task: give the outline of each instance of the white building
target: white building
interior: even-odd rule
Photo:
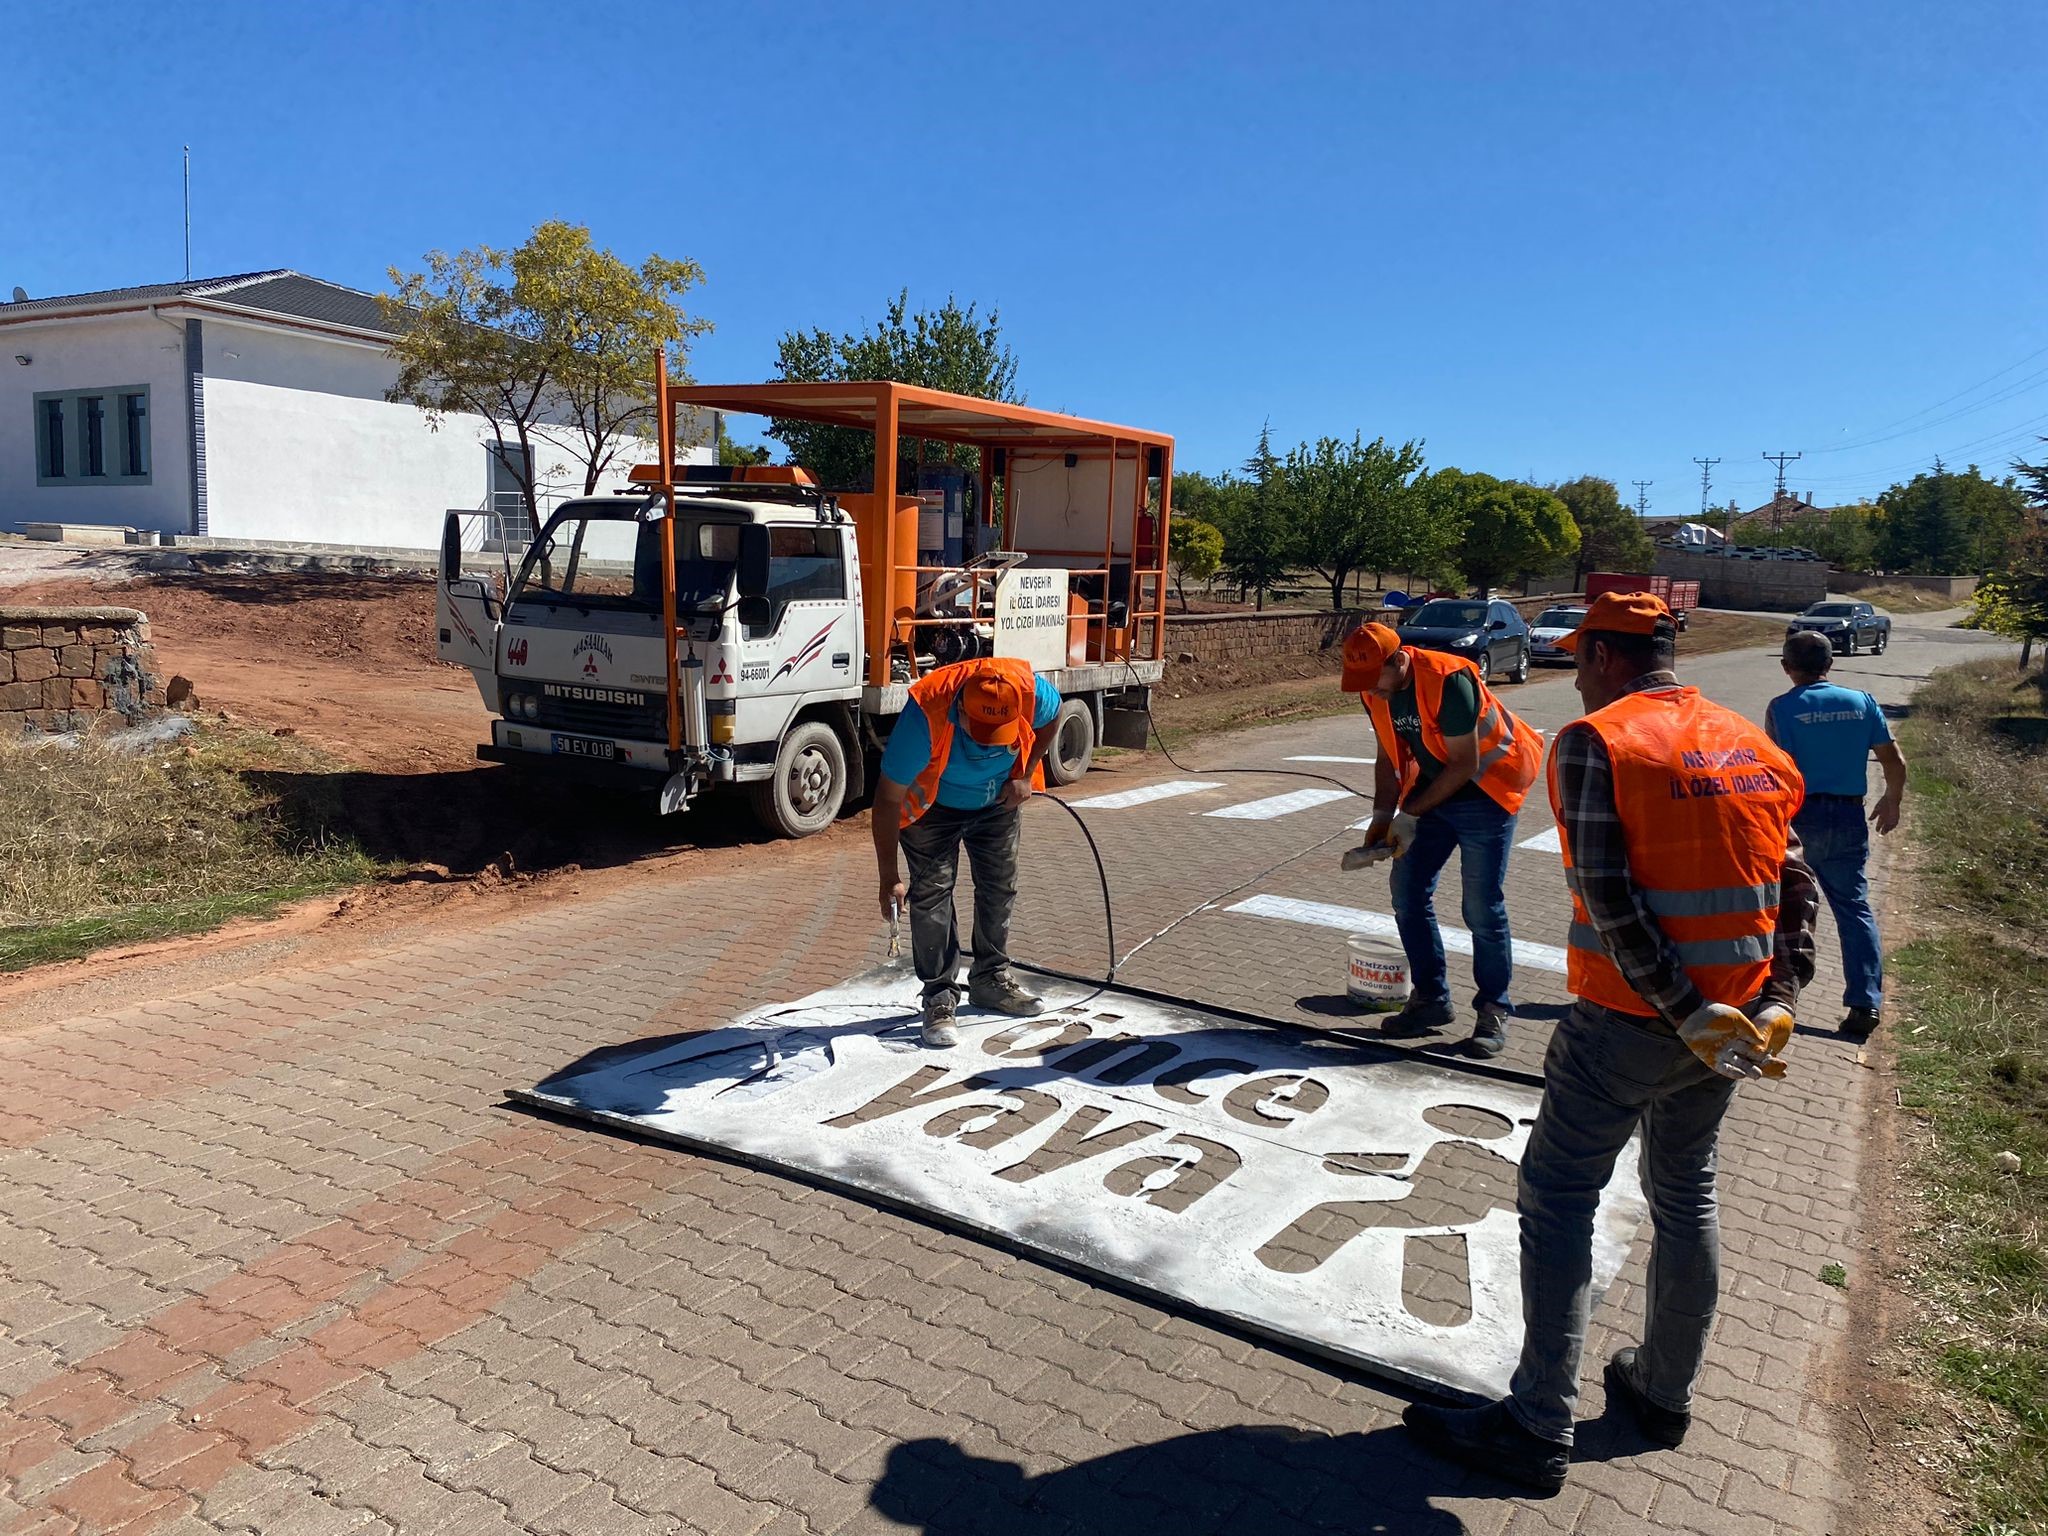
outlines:
[[[374,296],[285,270],[0,303],[0,531],[41,523],[119,525],[184,537],[428,549],[438,545],[443,514],[452,507],[518,513],[517,485],[490,424],[478,417],[450,416],[435,431],[421,410],[384,399],[398,369],[388,352],[392,330]],[[544,441],[536,447],[543,505],[582,490],[572,458]],[[685,462],[713,462],[714,450],[702,445],[681,454]],[[685,436],[715,442],[715,425],[707,420]],[[641,453],[629,447],[616,463],[620,478]]]

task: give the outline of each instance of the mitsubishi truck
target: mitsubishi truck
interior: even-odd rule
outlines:
[[[469,668],[493,721],[478,757],[540,773],[646,791],[669,813],[712,793],[744,793],[765,828],[786,838],[816,834],[871,791],[878,754],[915,678],[946,663],[986,655],[1025,657],[1062,695],[1046,777],[1064,785],[1086,773],[1098,744],[1142,746],[1163,661],[1172,438],[1159,434],[887,382],[670,388],[658,385],[659,464],[636,467],[618,490],[557,505],[518,559],[495,578],[478,573],[464,513],[448,514],[439,564],[437,624],[440,657]],[[877,450],[873,490],[833,493],[798,466],[682,467],[674,463],[674,409],[682,406],[816,420],[873,432]],[[941,456],[915,467],[915,493],[897,495],[899,439],[938,446]]]

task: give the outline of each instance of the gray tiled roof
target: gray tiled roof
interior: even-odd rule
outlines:
[[[386,333],[394,332],[373,295],[283,269],[266,271],[0,303],[0,321],[27,313],[56,313],[76,307],[125,307],[200,298],[287,317]]]

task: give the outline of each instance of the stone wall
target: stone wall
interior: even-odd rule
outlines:
[[[1166,656],[1200,663],[1243,662],[1275,657],[1296,657],[1334,647],[1359,623],[1388,617],[1379,609],[1332,610],[1327,608],[1238,613],[1180,615],[1168,610]],[[1558,594],[1519,598],[1503,597],[1528,619],[1561,600]]]
[[[150,643],[148,617],[135,609],[116,607],[45,607],[0,605],[0,735],[86,729],[105,716],[133,724],[164,707],[163,684]]]
[[[1854,593],[1882,587],[1901,587],[1929,591],[1960,604],[1970,599],[1979,583],[1979,577],[1972,575],[1915,575],[1841,571],[1829,573],[1828,587],[1831,592]]]
[[[1707,607],[1755,610],[1798,611],[1827,596],[1829,566],[1819,561],[1755,560],[1660,549],[1653,568],[1656,574],[1701,581],[1700,603]]]

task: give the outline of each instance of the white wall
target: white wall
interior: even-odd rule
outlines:
[[[53,320],[0,326],[0,529],[16,530],[24,522],[38,521],[122,525],[178,533],[189,532],[190,476],[184,383],[183,325],[139,314],[70,321]],[[36,418],[33,400],[36,393],[104,389],[110,393],[135,384],[149,386],[151,478],[147,485],[37,485]],[[17,353],[33,359],[26,367],[13,361]]]

